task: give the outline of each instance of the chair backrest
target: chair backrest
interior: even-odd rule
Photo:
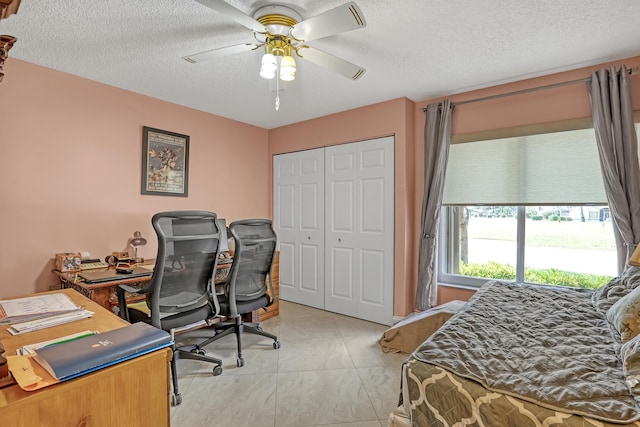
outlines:
[[[270,273],[274,258],[276,248],[277,238],[271,221],[267,219],[249,219],[232,222],[229,226],[229,230],[234,239],[235,245],[232,265],[228,280],[230,292],[228,299],[238,301],[249,301],[260,297],[267,292],[267,277]],[[269,305],[274,301],[270,300]]]
[[[212,294],[211,286],[218,258],[220,233],[218,227],[215,213],[203,211],[171,211],[156,213],[152,218],[152,224],[158,238],[158,251],[153,275],[150,284],[152,291],[148,299],[153,325],[159,327],[161,316],[189,311],[202,306],[207,303]]]

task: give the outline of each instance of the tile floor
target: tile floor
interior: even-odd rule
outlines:
[[[381,325],[288,302],[280,301],[280,315],[262,323],[262,328],[279,336],[282,348],[275,350],[270,339],[248,334],[243,335],[243,356],[246,364],[241,368],[236,368],[235,335],[230,335],[205,347],[208,354],[222,359],[224,372],[215,378],[211,373],[213,365],[203,362],[184,360],[178,361],[179,385],[183,400],[181,405],[171,408],[171,426],[295,427],[310,426],[339,427],[386,427],[389,414],[397,405],[399,393],[401,366],[407,355],[383,353],[376,342],[388,326]],[[197,330],[178,336],[177,343],[203,341],[208,330]]]

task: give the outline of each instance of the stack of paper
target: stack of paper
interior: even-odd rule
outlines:
[[[80,309],[74,311],[33,320],[21,323],[16,323],[6,329],[13,335],[16,335],[63,324],[90,317],[95,313],[87,310]]]
[[[73,302],[66,294],[55,294],[48,294],[8,300],[0,300],[0,324],[9,324],[17,322],[21,322],[59,314],[68,312],[77,311],[82,308]]]

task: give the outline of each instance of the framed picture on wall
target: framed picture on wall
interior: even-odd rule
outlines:
[[[142,156],[142,174],[141,195],[155,195],[188,197],[189,147],[189,136],[144,126],[143,131]]]

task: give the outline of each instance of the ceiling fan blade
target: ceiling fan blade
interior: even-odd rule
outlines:
[[[357,80],[365,73],[365,69],[333,55],[312,47],[304,46],[298,49],[298,55],[304,59],[331,70],[343,76],[353,80]]]
[[[246,43],[248,44],[243,44],[225,47],[223,48],[215,49],[183,57],[184,60],[191,63],[198,63],[208,61],[217,58],[234,54],[249,51],[254,50],[260,45],[254,44],[250,44]]]
[[[195,0],[202,4],[248,28],[256,32],[265,32],[266,28],[262,24],[238,9],[234,7],[222,0]]]
[[[296,39],[300,41],[307,41],[321,38],[340,33],[366,27],[366,22],[362,13],[358,6],[354,2],[350,2],[343,5],[325,12],[296,24],[291,29],[291,35]]]

